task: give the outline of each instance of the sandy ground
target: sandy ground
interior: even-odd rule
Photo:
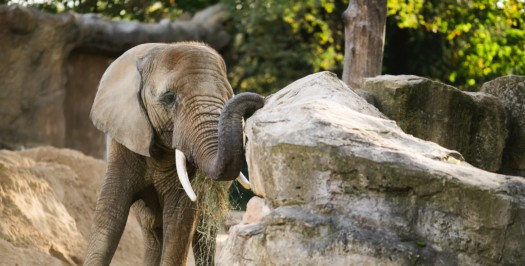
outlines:
[[[105,172],[105,165],[103,161],[95,159],[73,150],[43,147],[22,151],[14,151],[0,150],[0,265],[81,265],[84,258],[98,190]],[[142,265],[143,247],[141,231],[133,213],[130,213],[125,231],[111,265]],[[226,240],[227,235],[223,233],[218,238],[218,247]],[[243,214],[235,213],[230,223],[240,220]],[[191,256],[189,265],[194,265]]]

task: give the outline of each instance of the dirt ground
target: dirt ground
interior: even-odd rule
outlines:
[[[23,151],[0,150],[0,265],[80,265],[83,261],[94,212],[97,193],[105,172],[104,162],[73,150],[48,147],[42,147]],[[130,213],[127,225],[111,265],[141,265],[143,256],[142,234],[133,213]],[[227,235],[220,234],[218,246],[223,242]],[[232,219],[237,220],[243,215],[236,213]],[[189,265],[193,264],[191,255]]]

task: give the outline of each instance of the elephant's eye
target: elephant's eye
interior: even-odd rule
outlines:
[[[175,93],[171,92],[165,92],[160,98],[160,102],[166,105],[171,105],[175,102],[176,98],[176,97]]]

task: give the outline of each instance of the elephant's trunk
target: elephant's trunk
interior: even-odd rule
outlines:
[[[243,136],[242,119],[250,116],[264,105],[264,98],[258,94],[252,93],[242,93],[233,97],[225,106],[221,114],[218,127],[218,146],[215,156],[211,156],[212,162],[201,166],[209,178],[219,181],[227,181],[232,180],[238,177],[244,160]]]
[[[209,178],[219,181],[228,181],[239,177],[244,157],[242,119],[248,117],[264,105],[264,98],[258,94],[252,93],[241,93],[229,100],[222,110],[218,123],[218,133],[216,141],[216,145],[207,145],[206,154],[200,154],[194,157],[196,164]],[[196,198],[190,186],[184,163],[186,159],[183,153],[178,150],[176,152],[177,171],[179,178],[183,186],[189,197],[193,200]]]

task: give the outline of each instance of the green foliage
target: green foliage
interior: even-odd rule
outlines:
[[[252,0],[225,0],[224,3],[231,8],[232,17],[230,32],[234,33],[229,61],[230,71],[229,76],[233,87],[239,91],[253,91],[265,94],[273,92],[285,86],[292,81],[313,72],[324,70],[341,71],[344,50],[343,43],[344,30],[341,20],[341,15],[348,3],[344,1],[328,0],[284,1],[270,0],[266,1]]]
[[[453,0],[432,1],[418,0],[388,0],[388,15],[395,20],[398,27],[408,29],[413,32],[420,32],[420,35],[433,35],[440,44],[440,50],[442,57],[433,63],[441,66],[439,71],[418,73],[418,74],[439,79],[465,89],[474,90],[476,85],[499,76],[511,74],[524,74],[525,68],[525,4],[523,0],[475,0],[471,1]]]

